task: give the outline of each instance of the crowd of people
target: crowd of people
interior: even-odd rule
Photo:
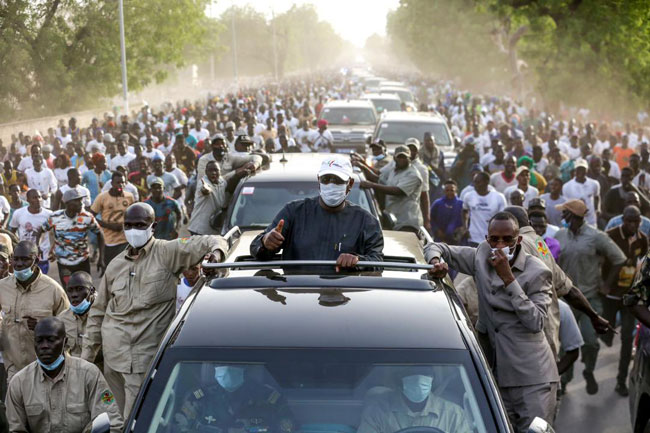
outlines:
[[[327,100],[359,97],[366,89],[350,76],[331,75],[301,79],[210,97],[203,101],[165,104],[158,111],[147,106],[129,116],[110,113],[81,126],[73,117],[40,133],[19,132],[0,146],[3,168],[0,187],[0,305],[2,309],[2,352],[5,376],[0,382],[10,431],[57,431],[56,424],[71,426],[59,431],[81,431],[101,410],[110,412],[112,430],[118,431],[131,408],[155,350],[171,320],[199,276],[198,262],[208,253],[211,260],[224,259],[228,249],[220,237],[223,214],[239,181],[264,167],[273,152],[331,152],[333,138],[326,121],[317,119]],[[380,206],[394,216],[394,230],[418,232],[423,226],[436,240],[425,249],[436,275],[450,273],[471,320],[498,361],[494,371],[513,424],[521,432],[533,414],[553,419],[557,400],[572,377],[572,366],[581,351],[588,394],[599,392],[595,370],[600,342],[611,346],[620,314],[621,351],[615,392],[625,397],[636,314],[646,321],[648,296],[639,280],[650,234],[650,150],[644,125],[569,119],[527,108],[508,98],[475,96],[420,77],[405,77],[420,101],[420,111],[436,112],[446,119],[458,154],[449,168],[431,133],[411,138],[391,151],[381,140],[368,142],[369,155],[352,154],[348,161],[332,160],[319,175],[321,198],[286,207],[250,248],[261,261],[281,250],[289,259],[319,252],[316,248],[297,246],[295,231],[309,212],[318,212],[322,204],[347,214],[362,215],[343,206],[351,187],[352,166],[364,176],[359,187],[373,190]],[[341,268],[354,267],[361,256],[381,260],[380,224],[363,216],[356,218],[368,249],[341,257]],[[84,408],[75,420],[59,402],[67,400]],[[511,337],[518,334],[537,335],[533,340]],[[51,263],[56,263],[57,275],[52,278]],[[335,219],[325,225],[335,231]],[[101,276],[95,288],[93,274]]]

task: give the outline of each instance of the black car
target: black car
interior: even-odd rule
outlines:
[[[636,345],[636,352],[629,380],[631,419],[634,433],[650,433],[650,329],[639,323]]]
[[[400,394],[404,374],[425,369],[430,374],[429,391],[469,432],[512,432],[496,386],[462,306],[453,290],[444,284],[423,279],[411,271],[427,267],[421,264],[379,263],[392,270],[379,275],[291,275],[267,268],[290,268],[294,262],[270,263],[238,262],[212,265],[230,269],[230,277],[217,278],[195,287],[168,330],[151,365],[125,427],[130,432],[164,433],[192,431],[205,432],[227,432],[232,428],[245,433],[283,432],[326,433],[355,433],[360,425],[366,425],[377,402]],[[452,433],[455,428],[407,427],[394,430],[404,433]],[[533,432],[552,432],[543,421],[537,420],[541,427],[533,427]]]

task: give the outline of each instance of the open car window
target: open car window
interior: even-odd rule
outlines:
[[[238,226],[242,229],[265,228],[274,218],[284,205],[295,200],[318,196],[319,192],[317,182],[302,182],[300,183],[271,183],[243,186],[235,200],[230,218],[230,227]],[[355,185],[348,196],[349,201],[358,205],[372,214],[374,213],[366,193]]]
[[[375,114],[371,108],[324,108],[321,117],[321,119],[327,120],[330,124],[337,125],[374,125],[376,122]]]
[[[359,362],[345,363],[326,356],[317,362],[305,362],[289,358],[276,362],[179,362],[175,364],[156,405],[147,432],[152,433],[181,432],[229,432],[262,433],[266,432],[343,433],[395,433],[410,427],[418,427],[417,432],[428,433],[483,433],[488,431],[471,379],[463,363],[407,364],[379,364]]]

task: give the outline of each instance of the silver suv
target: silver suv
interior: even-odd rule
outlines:
[[[323,119],[328,121],[328,127],[334,139],[333,147],[332,151],[338,153],[349,153],[353,151],[364,154],[366,150],[366,140],[372,134],[378,119],[377,113],[371,101],[367,100],[335,100],[327,103],[320,112],[319,119]]]

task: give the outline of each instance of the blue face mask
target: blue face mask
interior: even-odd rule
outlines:
[[[244,380],[244,369],[239,367],[223,366],[215,367],[215,378],[219,385],[227,391],[229,392],[233,392],[239,388],[243,384]]]
[[[51,371],[57,369],[63,362],[65,358],[64,357],[63,353],[62,352],[59,356],[53,363],[49,364],[44,364],[37,356],[37,361],[39,365],[43,368],[48,371]]]
[[[569,222],[565,221],[567,220],[563,218],[561,221],[561,224],[563,228],[569,228],[570,225]]]
[[[34,271],[31,267],[21,270],[14,270],[14,275],[16,279],[22,282],[26,281],[27,280],[32,276]]]
[[[82,315],[86,313],[89,309],[91,305],[90,301],[88,299],[84,299],[79,305],[75,306],[71,304],[70,308],[72,312],[78,315]]]
[[[432,388],[433,379],[431,376],[419,375],[413,375],[402,378],[403,388],[403,393],[407,399],[414,403],[423,403],[428,397]]]
[[[381,155],[374,156],[373,159],[375,161],[379,161],[383,160],[386,156],[385,154],[381,154]]]

